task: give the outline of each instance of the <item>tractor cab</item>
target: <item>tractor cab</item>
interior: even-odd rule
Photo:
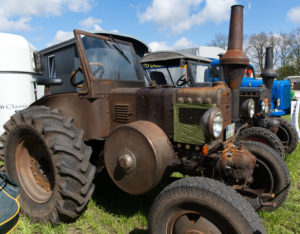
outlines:
[[[184,86],[182,87],[193,86],[211,86],[211,76],[209,63],[210,64],[211,60],[203,57],[186,54],[181,52],[171,51],[162,51],[160,52],[154,52],[146,55],[141,59],[141,63],[142,63],[145,70],[147,79],[151,85],[175,86],[177,87]]]
[[[46,86],[45,91],[45,95],[51,95],[65,93],[78,93],[85,96],[89,92],[89,97],[94,96],[94,92],[99,92],[96,90],[92,90],[92,85],[96,84],[95,86],[107,87],[111,82],[121,84],[125,82],[134,82],[133,86],[143,87],[144,83],[141,65],[137,61],[146,53],[150,51],[149,47],[141,41],[133,37],[125,35],[102,31],[91,33],[75,30],[75,38],[63,42],[44,49],[38,52],[40,60],[42,77],[38,77],[38,83]],[[80,51],[77,51],[77,46]],[[85,82],[83,77],[86,77]]]

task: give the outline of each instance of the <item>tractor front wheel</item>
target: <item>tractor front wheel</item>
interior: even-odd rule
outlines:
[[[275,118],[279,120],[280,124],[277,134],[278,138],[281,140],[284,147],[285,153],[288,154],[292,153],[296,148],[298,143],[298,136],[297,131],[293,125],[288,121],[282,118]]]
[[[211,179],[200,177],[190,177],[181,179],[167,186],[156,198],[151,208],[149,216],[149,233],[154,234],[169,234],[192,233],[266,233],[260,219],[248,202],[247,202],[237,193],[229,187],[217,181]]]
[[[248,196],[249,200],[255,209],[258,210],[262,208],[268,211],[272,211],[279,207],[286,199],[288,195],[289,191],[290,181],[290,177],[288,169],[283,159],[279,155],[278,153],[268,146],[262,143],[253,141],[242,141],[241,144],[253,154],[256,158],[256,166],[253,173],[253,182],[248,188]],[[270,205],[266,206],[262,206],[261,201]],[[261,200],[256,199],[262,196],[266,197]],[[247,191],[247,190],[241,191],[242,194]],[[272,196],[263,196],[268,194]]]
[[[269,146],[277,152],[278,152],[280,156],[284,158],[285,157],[285,153],[283,145],[279,138],[276,135],[276,134],[269,130],[265,128],[259,127],[250,127],[241,131],[238,136],[238,140],[244,140],[260,142],[265,144]]]

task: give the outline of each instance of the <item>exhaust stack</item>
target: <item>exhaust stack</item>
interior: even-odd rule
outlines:
[[[239,100],[240,86],[243,78],[244,70],[249,63],[248,57],[244,54],[243,50],[243,6],[239,5],[235,5],[231,7],[231,13],[229,33],[228,42],[228,47],[227,51],[221,59],[220,63],[223,67],[226,82],[232,92],[232,118],[233,122],[237,122],[239,119]]]
[[[271,98],[271,93],[274,79],[278,76],[273,68],[273,47],[268,47],[266,48],[265,63],[265,67],[263,72],[261,75],[263,79],[263,82],[267,89],[267,96],[270,102]]]

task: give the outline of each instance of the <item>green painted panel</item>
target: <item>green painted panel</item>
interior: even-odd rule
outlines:
[[[174,141],[177,142],[191,144],[199,145],[204,144],[205,140],[204,135],[204,133],[200,125],[190,124],[180,123],[179,120],[179,109],[182,108],[204,109],[208,110],[216,106],[215,104],[186,104],[176,103],[173,108],[174,126]],[[199,116],[199,121],[201,117],[202,116]]]

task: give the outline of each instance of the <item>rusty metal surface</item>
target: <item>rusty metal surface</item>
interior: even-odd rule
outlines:
[[[139,89],[135,88],[116,88],[118,89],[113,89],[111,90],[110,101],[110,109],[111,117],[110,121],[111,129],[113,129],[117,126],[121,124],[127,123],[135,121],[137,117],[136,104],[137,97],[136,94]]]
[[[111,178],[119,188],[128,193],[137,195],[145,193],[157,185],[161,180],[167,169],[172,166],[172,162],[175,156],[174,150],[165,133],[156,124],[146,121],[137,121],[127,124],[121,125],[114,129],[105,142],[104,152],[105,164],[108,172]]]
[[[249,151],[243,147],[238,147],[234,145],[234,144],[230,142],[225,146],[223,151],[222,152],[221,167],[224,172],[227,170],[228,166],[234,169],[230,172],[234,179],[239,181],[241,180],[245,182],[245,184],[247,184],[251,183],[253,179],[252,176],[256,163],[256,157]]]
[[[230,24],[228,42],[228,48],[227,52],[223,55],[220,61],[220,63],[224,65],[227,64],[233,64],[248,65],[249,63],[249,59],[244,53],[242,49],[243,47],[243,6],[239,5],[236,5],[231,7],[231,13]],[[227,76],[226,79],[227,81]]]
[[[231,123],[231,112],[232,114],[231,103],[232,100],[231,95],[231,90],[226,86],[224,82],[217,82],[211,87],[201,87],[183,88],[177,89],[176,94],[176,102],[179,103],[202,104],[214,104],[222,111],[223,117],[223,129]],[[222,138],[222,134],[221,134],[219,138]]]
[[[234,122],[239,121],[239,91],[243,76],[245,66],[249,64],[249,60],[242,50],[243,48],[243,6],[239,5],[234,5],[236,6],[232,6],[231,11],[230,25],[228,43],[228,49],[226,53],[221,57],[220,63],[223,67],[226,82],[232,91],[232,118]]]
[[[137,95],[137,120],[145,120],[150,121],[158,125],[166,133],[168,137],[173,137],[173,105],[176,101],[176,88],[161,88],[158,87],[154,88],[150,88],[142,89],[138,90]]]
[[[34,201],[38,203],[42,203],[47,202],[51,198],[52,194],[52,187],[53,179],[55,179],[51,177],[51,170],[48,156],[49,155],[45,146],[39,141],[37,137],[33,136],[27,136],[22,139],[16,148],[15,155],[15,161],[16,169],[18,173],[18,177],[21,185],[25,193]]]
[[[167,231],[167,233],[178,234],[183,234],[181,233],[190,234],[202,234],[206,233],[215,234],[220,234],[222,233],[218,227],[211,221],[204,216],[199,212],[194,211],[190,210],[184,210],[180,211],[180,210],[170,218],[170,222],[169,229],[171,229]]]
[[[33,104],[34,105],[45,105],[54,109],[60,109],[62,113],[66,118],[73,117],[74,119],[73,125],[79,129],[83,129],[85,133],[84,140],[93,139],[97,139],[107,137],[111,130],[110,121],[109,94],[101,94],[98,99],[97,99],[92,102],[85,98],[80,97],[77,93],[68,93],[64,94],[58,94],[44,97]]]

